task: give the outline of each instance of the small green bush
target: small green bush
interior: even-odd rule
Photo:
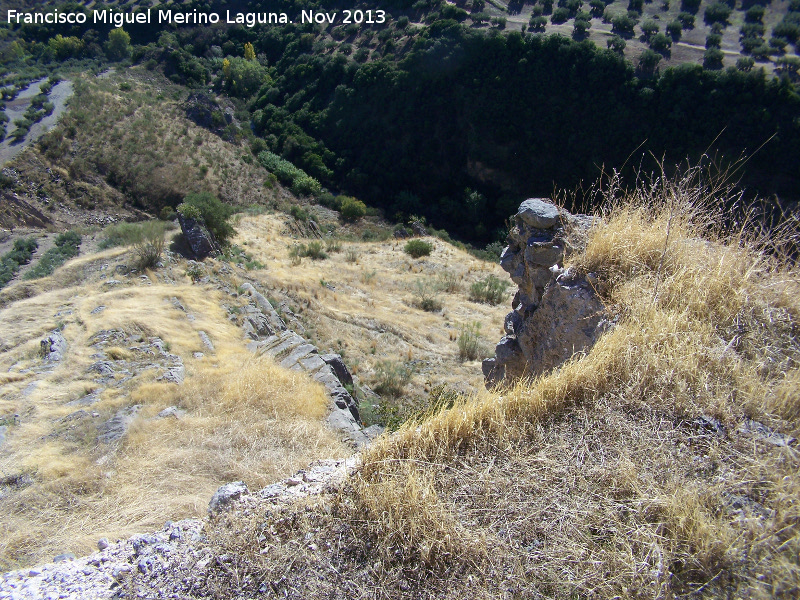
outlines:
[[[393,397],[399,397],[403,392],[405,387],[410,381],[413,375],[413,368],[412,366],[386,360],[378,362],[375,367],[376,380],[373,386],[373,390],[380,395],[385,395]]]
[[[298,205],[292,205],[289,210],[290,215],[296,220],[304,222],[308,220],[310,216],[308,212],[305,209]]]
[[[419,258],[430,255],[433,249],[433,245],[432,244],[419,239],[410,240],[405,246],[404,251],[413,258]]]
[[[365,203],[357,199],[350,197],[345,197],[341,198],[340,211],[342,218],[347,221],[355,221],[366,215],[367,209]]]
[[[415,283],[414,290],[414,294],[415,298],[413,303],[416,307],[428,312],[435,312],[441,310],[443,306],[438,296],[438,287],[429,280],[418,279]]]
[[[137,258],[137,265],[139,269],[151,268],[155,267],[159,261],[165,245],[164,236],[166,229],[166,223],[162,221],[150,221],[140,224],[139,228],[140,236],[133,244],[133,250]]]
[[[502,302],[510,285],[509,281],[497,277],[493,275],[489,276],[472,284],[470,288],[470,298],[472,301],[496,305]]]
[[[322,242],[318,241],[313,241],[306,244],[294,244],[289,250],[289,256],[293,265],[298,265],[303,257],[307,257],[313,260],[323,260],[328,258],[328,254],[324,251]]]

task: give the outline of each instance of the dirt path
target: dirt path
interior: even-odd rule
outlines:
[[[5,112],[9,119],[9,123],[7,131],[7,137],[0,145],[0,167],[2,167],[32,143],[37,140],[54,125],[66,109],[66,104],[73,91],[72,81],[64,80],[53,86],[47,99],[54,104],[54,111],[39,122],[32,125],[29,133],[20,143],[13,143],[9,136],[16,128],[12,123],[17,119],[21,118],[29,106],[33,97],[40,93],[40,87],[46,80],[42,79],[32,83],[13,100],[6,105]]]

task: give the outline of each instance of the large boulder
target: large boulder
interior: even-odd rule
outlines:
[[[558,366],[577,353],[586,352],[609,326],[608,316],[592,285],[572,270],[564,271],[562,267],[565,259],[572,253],[583,248],[588,230],[595,218],[585,215],[573,215],[544,199],[528,199],[521,204],[508,236],[508,245],[502,253],[500,262],[518,288],[512,303],[512,310],[504,320],[505,335],[496,346],[496,356],[483,361],[483,372],[488,387],[523,376],[537,375]]]
[[[188,118],[201,127],[208,129],[216,133],[220,133],[224,128],[232,122],[232,117],[230,113],[221,107],[216,100],[203,93],[194,93],[189,95],[184,105],[185,114]]]
[[[221,254],[222,250],[219,244],[214,237],[208,230],[202,220],[183,216],[182,214],[178,213],[178,218],[182,231],[184,237],[190,249],[195,260],[202,260],[211,255],[216,255]]]

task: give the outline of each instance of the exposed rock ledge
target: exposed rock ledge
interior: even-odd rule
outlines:
[[[249,294],[254,304],[245,314],[243,325],[246,335],[253,340],[246,346],[253,352],[272,356],[279,365],[290,370],[306,371],[317,381],[325,387],[332,401],[331,412],[328,417],[328,422],[331,427],[342,432],[358,446],[366,444],[369,440],[382,432],[383,428],[376,426],[363,429],[360,422],[358,403],[345,386],[353,386],[353,379],[340,355],[336,354],[320,355],[318,349],[301,335],[287,328],[286,324],[267,299],[250,284],[246,282],[242,287],[243,292]]]
[[[573,270],[563,270],[564,259],[585,246],[586,235],[595,218],[587,215],[574,215],[545,199],[528,199],[521,204],[507,239],[508,243],[501,257],[501,265],[518,287],[512,303],[512,310],[504,320],[505,335],[496,346],[496,356],[483,361],[482,368],[488,388],[524,376],[538,375],[560,365],[575,354],[589,350],[609,325],[608,315],[589,278],[578,276]]]
[[[191,598],[205,580],[208,570],[218,558],[205,544],[205,520],[188,519],[177,522],[168,521],[162,530],[151,534],[141,534],[111,543],[104,539],[98,542],[99,551],[84,557],[76,558],[71,555],[61,555],[52,563],[0,574],[0,600],[102,600],[124,597],[151,598]],[[300,498],[334,489],[359,463],[360,457],[356,455],[347,459],[318,461],[291,477],[250,494],[245,485],[239,482],[222,486],[214,496],[209,507],[210,518],[220,511],[234,509],[246,513],[264,502],[276,505],[293,502]]]

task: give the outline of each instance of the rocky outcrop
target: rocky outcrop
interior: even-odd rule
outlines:
[[[323,460],[313,463],[293,476],[254,492],[249,492],[244,482],[229,483],[219,488],[210,502],[208,520],[188,519],[175,522],[168,521],[160,531],[135,535],[125,540],[111,541],[104,538],[98,541],[98,551],[81,558],[68,553],[59,555],[51,563],[0,574],[0,600],[34,600],[63,598],[78,600],[101,600],[133,597],[126,590],[136,589],[135,597],[154,598],[195,598],[211,571],[228,559],[216,555],[212,546],[206,543],[206,524],[232,510],[246,518],[262,511],[265,506],[273,509],[288,506],[311,496],[335,492],[360,464],[360,455],[341,460]]]
[[[319,356],[318,349],[301,336],[290,330],[286,330],[277,335],[271,336],[264,340],[248,343],[248,348],[255,352],[272,356],[279,365],[290,370],[299,370],[308,372],[311,377],[323,385],[334,403],[328,418],[329,425],[343,432],[359,445],[367,443],[369,438],[362,430],[357,402],[346,388],[347,382],[352,386],[352,377],[338,354]],[[344,369],[341,380],[325,358]]]
[[[226,509],[230,507],[232,503],[249,493],[247,486],[243,481],[236,481],[221,486],[214,494],[209,504],[208,510],[209,514],[213,514],[218,511]]]
[[[221,254],[221,247],[205,226],[201,220],[183,216],[182,214],[178,213],[178,218],[182,231],[184,237],[193,255],[196,260],[202,260],[209,256]]]
[[[67,342],[59,330],[54,330],[45,338],[40,343],[40,354],[46,361],[55,362],[61,361],[64,357],[67,349]]]
[[[365,433],[361,425],[358,403],[345,386],[353,386],[352,376],[338,353],[320,355],[318,349],[302,336],[287,327],[283,320],[266,297],[259,293],[252,284],[246,283],[240,288],[253,299],[253,303],[242,311],[242,327],[246,335],[253,340],[247,346],[251,351],[272,356],[279,365],[290,370],[304,371],[324,386],[332,401],[331,412],[328,417],[328,424],[343,433],[357,445],[367,444],[373,435]]]
[[[508,244],[501,256],[501,265],[510,275],[518,290],[512,302],[512,310],[504,320],[505,335],[497,345],[495,357],[483,361],[483,372],[488,387],[523,376],[543,373],[561,364],[577,353],[588,351],[609,325],[608,314],[590,282],[572,270],[562,270],[564,260],[572,253],[583,248],[588,230],[595,218],[585,215],[573,215],[545,199],[528,199],[521,204],[508,236]]]

